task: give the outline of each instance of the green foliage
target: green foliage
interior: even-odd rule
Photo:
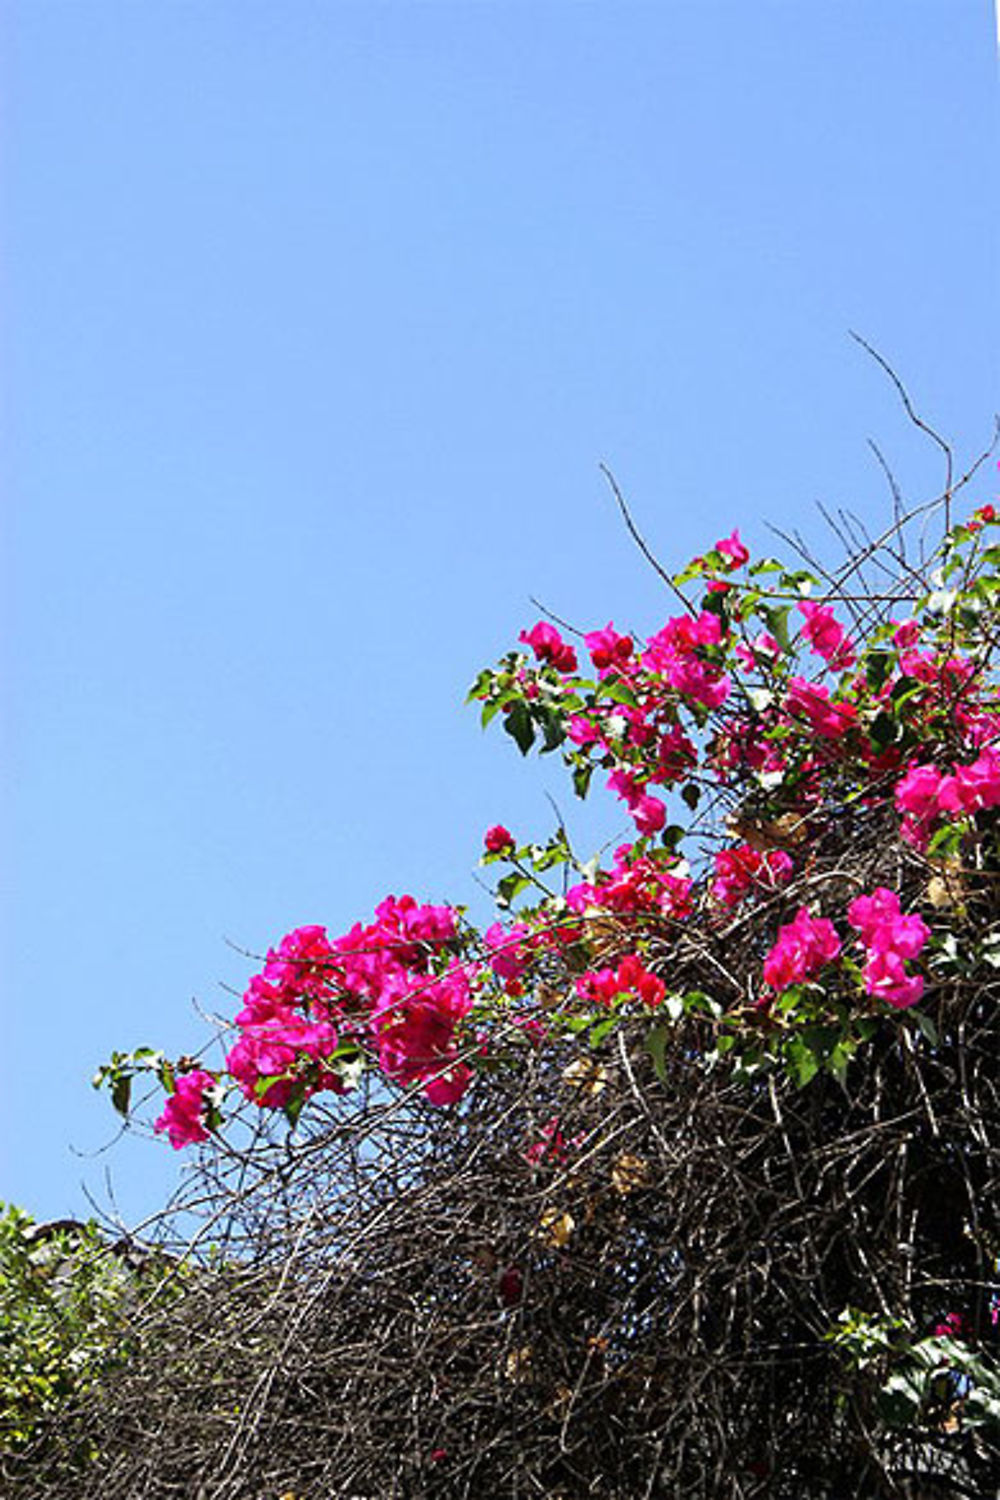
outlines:
[[[18,1451],[28,1446],[67,1403],[73,1402],[128,1356],[131,1346],[129,1331],[133,1313],[162,1279],[163,1264],[149,1255],[138,1268],[110,1249],[94,1223],[40,1226],[17,1206],[0,1204],[0,1452]]]
[[[940,1432],[977,1428],[1000,1434],[1000,1372],[995,1359],[960,1336],[939,1332],[917,1339],[900,1318],[875,1317],[850,1307],[841,1314],[837,1327],[826,1336],[841,1351],[847,1365],[874,1376],[877,1382],[876,1405],[880,1416],[890,1429],[923,1429]]]

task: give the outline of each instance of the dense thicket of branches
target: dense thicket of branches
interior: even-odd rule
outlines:
[[[529,1070],[481,1082],[457,1111],[373,1100],[352,1122],[332,1121],[298,1149],[265,1148],[200,1183],[206,1207],[221,1213],[214,1268],[192,1274],[186,1295],[161,1315],[147,1314],[141,1353],[7,1474],[5,1494],[253,1499],[291,1491],[296,1497],[479,1496],[811,1496],[995,1493],[1000,1467],[995,1431],[961,1428],[961,1393],[949,1385],[921,1427],[889,1436],[877,1408],[885,1361],[858,1372],[826,1336],[848,1306],[924,1328],[960,1307],[982,1345],[996,1340],[988,1311],[995,1247],[999,1246],[1000,1036],[997,987],[980,975],[940,986],[932,1007],[942,1034],[936,1048],[887,1027],[852,1066],[849,1091],[827,1076],[798,1091],[779,1074],[739,1083],[700,1066],[697,1025],[675,1032],[659,1079],[643,1046],[624,1032],[581,1063],[577,1044],[539,1052]],[[701,959],[735,968],[760,961],[752,932],[717,931]],[[565,1160],[526,1161],[525,1146],[555,1114],[569,1147]],[[841,862],[881,858],[876,829],[868,847],[842,851]],[[83,1440],[97,1459],[67,1469]],[[688,953],[662,951],[662,964],[694,961]],[[903,1487],[908,1473],[924,1475],[919,1489]]]

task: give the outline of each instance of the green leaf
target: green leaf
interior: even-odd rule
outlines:
[[[605,697],[616,703],[631,707],[638,707],[638,702],[633,691],[625,681],[619,678],[609,677],[604,680],[597,690],[597,697]]]
[[[547,706],[538,706],[535,711],[535,717],[541,729],[543,736],[542,753],[548,753],[558,748],[565,738],[565,729],[563,717],[557,710]]]
[[[657,1025],[651,1029],[647,1035],[646,1044],[651,1057],[655,1073],[661,1082],[665,1083],[667,1075],[666,1068],[666,1049],[670,1034],[668,1027],[661,1025]]]
[[[807,570],[800,569],[782,573],[780,581],[783,588],[793,590],[803,597],[808,596],[814,588],[819,588],[819,580]]]
[[[573,768],[572,779],[575,794],[582,799],[586,799],[594,770],[594,764],[588,761],[584,764],[579,764]]]
[[[129,1112],[132,1083],[132,1078],[131,1074],[121,1072],[114,1076],[111,1087],[111,1098],[113,1106],[122,1116],[127,1116]]]
[[[601,1043],[619,1024],[619,1019],[618,1015],[612,1015],[591,1027],[588,1036],[589,1043],[592,1048],[598,1047]]]
[[[800,1037],[793,1037],[785,1044],[784,1053],[787,1071],[797,1087],[804,1088],[819,1071],[821,1064],[820,1056]]]
[[[874,691],[880,690],[886,681],[892,668],[893,660],[891,653],[884,651],[872,651],[867,656],[865,664],[867,681],[870,688]]]
[[[497,903],[502,907],[509,907],[513,900],[525,889],[531,884],[530,878],[514,870],[498,882],[497,891]]]
[[[515,702],[512,708],[505,718],[504,723],[505,730],[515,741],[522,754],[526,756],[531,749],[534,739],[534,728],[531,715],[523,699]]]
[[[283,1107],[283,1112],[290,1126],[294,1129],[298,1121],[305,1103],[305,1090],[301,1087],[295,1090]]]
[[[770,632],[777,641],[783,651],[787,652],[790,647],[790,638],[788,624],[790,605],[782,606],[766,606],[763,612]]]
[[[682,799],[692,812],[696,811],[701,795],[701,788],[695,783],[687,783],[682,789],[680,794]]]
[[[543,872],[567,861],[570,854],[564,830],[560,828],[545,846],[532,846],[530,855],[533,868],[539,872]]]
[[[718,1019],[722,1014],[722,1008],[718,1001],[708,994],[700,990],[687,991],[683,998],[685,1012],[689,1014],[706,1014]]]
[[[930,1045],[936,1048],[939,1044],[939,1036],[937,1028],[932,1018],[924,1013],[911,1009],[909,1015],[916,1023],[921,1033]]]
[[[896,723],[890,714],[882,709],[875,717],[868,729],[869,738],[878,750],[884,750],[891,744],[896,737],[897,727]]]
[[[842,1086],[846,1079],[847,1070],[852,1056],[855,1049],[849,1038],[844,1038],[833,1047],[826,1059],[826,1068],[836,1079]]]
[[[493,684],[494,674],[491,669],[487,668],[481,671],[467,694],[466,703],[482,699],[490,690]]]
[[[964,833],[964,828],[962,824],[954,823],[948,823],[939,828],[932,836],[928,844],[927,853],[929,857],[947,858],[959,854],[961,849]]]

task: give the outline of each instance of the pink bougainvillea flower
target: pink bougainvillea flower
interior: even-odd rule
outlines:
[[[749,643],[740,640],[734,648],[736,656],[746,670],[751,671],[757,668],[762,662],[769,664],[777,660],[783,653],[780,644],[773,635],[766,631],[761,631]]]
[[[666,807],[660,800],[648,794],[642,794],[631,808],[632,816],[639,832],[645,836],[652,836],[664,827],[666,820]]]
[[[626,996],[633,993],[646,1007],[654,1008],[663,1002],[666,992],[664,982],[649,972],[636,955],[626,955],[620,962],[617,970],[607,968],[580,976],[576,981],[577,993],[587,1002],[611,1006],[619,995]]]
[[[649,856],[634,857],[634,846],[624,844],[615,852],[615,869],[611,872],[599,871],[594,883],[581,883],[569,889],[566,894],[567,903],[572,911],[582,913],[592,906],[624,914],[643,912],[657,912],[676,919],[682,919],[690,914],[693,904],[693,883],[690,878],[674,873]],[[569,935],[569,941],[575,940],[579,933],[574,928]]]
[[[472,1070],[464,1063],[456,1063],[446,1071],[435,1076],[424,1084],[423,1093],[429,1103],[441,1107],[457,1103],[468,1089],[473,1077]]]
[[[715,550],[721,554],[727,561],[728,569],[734,569],[740,567],[748,561],[750,555],[748,550],[741,540],[739,530],[735,529],[730,536],[715,542]]]
[[[915,620],[911,619],[897,624],[892,639],[896,648],[901,651],[908,650],[914,647],[919,639],[921,632],[920,624]]]
[[[867,952],[867,961],[863,973],[866,992],[898,1009],[906,1008],[918,1002],[925,990],[922,977],[907,974],[904,961],[917,957],[931,933],[918,914],[902,914],[898,894],[881,886],[871,894],[857,897],[848,908],[848,921],[858,931],[860,940]]]
[[[600,737],[592,722],[581,715],[576,714],[570,716],[567,726],[567,736],[571,742],[582,748],[599,742]]]
[[[871,947],[877,933],[899,919],[902,914],[898,895],[890,889],[878,887],[869,895],[862,895],[853,900],[849,906],[847,914],[849,923],[857,930],[863,943]]]
[[[625,801],[640,833],[649,837],[662,829],[666,821],[666,807],[660,800],[644,792],[631,772],[619,768],[608,775],[607,787]]]
[[[840,940],[832,923],[827,919],[813,917],[807,908],[802,907],[793,922],[781,928],[776,942],[764,961],[764,979],[769,986],[779,993],[793,985],[802,983],[813,977],[826,965],[839,957],[841,949]]]
[[[901,825],[901,834],[904,840],[921,849],[925,847],[935,822],[947,812],[956,813],[962,811],[958,785],[955,777],[941,772],[935,766],[918,764],[910,767],[895,787],[895,805],[904,816]]]
[[[248,1005],[259,1007],[269,1001],[280,1007],[290,1007],[322,999],[328,994],[336,976],[335,953],[323,926],[311,925],[296,929],[284,936],[276,949],[269,951],[262,975],[252,982],[245,999]]]
[[[487,851],[491,853],[501,853],[507,850],[515,848],[515,841],[513,835],[502,825],[495,825],[486,831],[484,838],[484,844]]]
[[[499,922],[495,922],[484,933],[487,962],[494,973],[500,978],[508,981],[519,980],[529,967],[532,960],[531,948],[523,940],[529,938],[529,929],[522,923],[517,923],[506,931]]]
[[[896,1009],[907,1008],[917,1003],[923,995],[924,981],[921,976],[911,976],[906,971],[902,954],[890,948],[873,950],[863,971],[866,992],[876,998],[881,999]]]
[[[530,646],[538,660],[552,665],[560,673],[571,673],[577,671],[577,659],[574,649],[563,640],[558,630],[548,622],[540,621],[528,632],[522,631],[519,636],[520,641]]]
[[[209,1133],[204,1122],[205,1092],[217,1082],[213,1075],[204,1070],[197,1069],[176,1078],[174,1090],[167,1098],[162,1112],[153,1127],[158,1132],[167,1131],[171,1146],[176,1150],[208,1139]]]
[[[589,1003],[596,1003],[608,1006],[612,1005],[619,992],[618,982],[616,972],[609,967],[596,971],[591,971],[578,977],[575,982],[576,991],[583,1000]]]
[[[659,781],[670,782],[681,779],[697,764],[698,756],[695,746],[679,725],[673,724],[660,734],[657,746],[657,769],[655,779]]]
[[[791,877],[794,868],[792,858],[783,850],[758,851],[746,843],[735,848],[719,851],[715,857],[715,876],[711,888],[713,897],[727,907],[735,907],[753,890],[763,891],[772,890]]]
[[[786,712],[797,721],[805,721],[813,732],[820,738],[839,739],[857,722],[857,709],[853,704],[831,701],[829,691],[822,685],[810,683],[801,677],[796,676],[789,679],[784,705]]]
[[[524,1159],[534,1165],[547,1161],[556,1164],[562,1163],[567,1157],[567,1143],[561,1131],[559,1117],[555,1116],[549,1119],[541,1129],[540,1138],[525,1150]]]
[[[804,600],[799,602],[797,607],[805,618],[802,633],[816,652],[835,670],[843,670],[854,664],[856,657],[852,644],[845,634],[831,608]]]
[[[661,630],[649,639],[642,659],[644,667],[663,676],[675,691],[713,709],[720,707],[727,697],[730,689],[730,679],[721,666],[706,660],[702,653],[707,648],[719,645],[722,639],[722,627],[718,615],[705,610],[697,619],[687,615],[671,618]]]
[[[617,980],[620,992],[634,992],[643,1004],[650,1008],[658,1007],[665,998],[666,988],[662,980],[648,971],[637,955],[627,955],[620,961],[617,973]]]
[[[269,1021],[290,1019],[293,1013],[294,998],[290,999],[284,990],[266,980],[263,974],[253,976],[243,997],[243,1006],[236,1016],[235,1021],[238,1026],[261,1024]]]
[[[244,1095],[257,1104],[280,1108],[290,1097],[296,1081],[288,1077],[300,1058],[316,1063],[332,1055],[338,1048],[340,1039],[336,1028],[327,1022],[310,1022],[300,1015],[294,1014],[263,1023],[247,1025],[226,1058],[227,1069],[239,1084]],[[325,1072],[318,1086],[341,1091],[341,1084],[334,1074]],[[274,1080],[267,1089],[261,1086],[266,1079]]]
[[[641,794],[634,776],[628,771],[620,768],[611,772],[608,777],[607,784],[608,789],[624,800],[631,809]]]
[[[586,646],[594,666],[602,675],[611,670],[620,670],[629,660],[634,649],[631,637],[618,633],[611,622],[604,629],[587,634],[584,638]]]
[[[956,767],[954,772],[957,789],[957,798],[964,811],[971,813],[1000,805],[1000,752],[990,746],[983,748],[976,760],[968,765]]]

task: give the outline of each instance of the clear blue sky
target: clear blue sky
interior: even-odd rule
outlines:
[[[167,1145],[136,1140],[93,1155],[113,1134],[111,1107],[88,1088],[94,1065],[114,1047],[154,1041],[184,1051],[206,1034],[191,1001],[220,1011],[252,971],[226,940],[260,951],[292,925],[319,920],[339,932],[389,891],[469,901],[484,827],[548,828],[547,777],[461,705],[469,680],[535,618],[529,593],[575,623],[657,629],[671,609],[613,515],[597,463],[611,463],[658,553],[676,564],[738,523],[755,545],[769,545],[766,521],[819,533],[817,499],[881,519],[886,491],[864,442],[876,436],[914,498],[931,493],[941,473],[933,452],[907,428],[888,383],[847,337],[856,327],[893,361],[921,408],[967,455],[987,437],[1000,397],[1000,272],[996,173],[1000,95],[991,0],[762,2],[331,0],[8,0],[3,10],[5,425],[3,1147],[0,1194],[44,1216],[85,1210],[82,1183],[103,1199],[108,1169],[126,1219],[158,1206],[178,1166]],[[997,493],[991,470],[975,498]]]

